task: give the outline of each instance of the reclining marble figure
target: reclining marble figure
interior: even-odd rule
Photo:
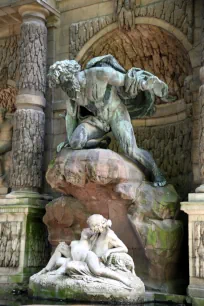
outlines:
[[[81,66],[74,60],[70,60],[58,61],[50,67],[48,75],[49,87],[60,87],[67,93],[68,97],[66,104],[66,115],[65,119],[66,123],[67,139],[56,148],[58,152],[64,147],[69,146],[74,150],[102,147],[108,143],[109,138],[103,136],[111,131],[118,142],[120,147],[125,155],[140,166],[153,182],[155,186],[165,186],[166,180],[156,164],[150,153],[137,147],[133,128],[131,122],[130,115],[134,118],[139,118],[152,115],[155,110],[154,103],[156,95],[164,101],[168,101],[168,86],[151,73],[137,68],[133,68],[127,71],[121,66],[111,54],[105,56],[97,57],[89,61],[85,69],[81,71]]]
[[[71,277],[78,275],[84,276],[86,275],[98,277],[102,277],[116,280],[131,288],[132,278],[128,279],[125,275],[121,275],[117,270],[129,271],[135,277],[134,263],[131,257],[127,254],[128,250],[124,244],[110,228],[112,223],[101,215],[96,214],[89,217],[87,221],[89,228],[87,228],[82,231],[80,240],[71,242],[70,246],[63,242],[59,243],[56,249],[46,267],[36,275],[41,275],[47,273],[50,275],[61,275],[65,274]]]

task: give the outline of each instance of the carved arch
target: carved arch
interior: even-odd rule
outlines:
[[[189,55],[191,63],[192,65],[192,56],[190,51],[191,51],[193,47],[191,43],[189,41],[185,34],[182,33],[179,29],[165,21],[157,18],[151,17],[137,17],[135,20],[135,24],[144,24],[156,26],[161,28],[165,30],[177,38],[178,40],[183,46]],[[105,35],[110,32],[118,28],[118,26],[117,22],[113,22],[115,23],[110,24],[104,28],[96,34],[87,42],[84,45],[78,53],[76,57],[77,62],[78,60],[79,62],[82,58],[87,52],[92,45]]]

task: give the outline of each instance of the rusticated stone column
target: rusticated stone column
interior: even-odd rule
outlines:
[[[42,166],[44,147],[44,131],[45,117],[43,109],[45,106],[45,100],[44,96],[46,85],[46,66],[47,44],[47,29],[44,21],[49,14],[47,10],[37,5],[25,5],[20,7],[19,12],[23,19],[21,27],[20,44],[19,48],[20,58],[20,64],[19,69],[20,73],[19,80],[19,93],[17,97],[16,104],[17,109],[14,117],[13,140],[12,149],[13,147],[12,162],[12,175],[11,179],[12,191],[7,197],[25,196],[25,191],[28,196],[39,196],[38,192],[42,181]]]

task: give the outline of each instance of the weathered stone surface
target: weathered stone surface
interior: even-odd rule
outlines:
[[[42,222],[42,217],[44,213],[44,208],[45,202],[33,199],[29,201],[26,199],[21,199],[19,204],[12,199],[4,199],[0,199],[0,238],[1,242],[0,249],[0,284],[10,284],[14,283],[19,285],[27,283],[29,278],[33,273],[37,272],[46,265],[50,255],[50,247],[47,238],[47,231],[46,227]]]
[[[115,153],[110,150],[97,149],[83,150],[77,150],[63,149],[57,157],[55,161],[51,162],[46,175],[47,180],[52,188],[65,194],[69,194],[69,189],[72,185],[76,187],[86,187],[88,182],[96,184],[105,185],[111,184],[114,192],[117,189],[121,196],[127,199],[133,199],[135,190],[131,189],[131,182],[135,187],[139,187],[141,181],[144,180],[144,174],[130,161]],[[124,183],[126,188],[123,188]]]
[[[46,213],[44,217],[43,216],[43,221],[46,225],[48,229],[49,235],[48,239],[52,246],[57,246],[59,242],[64,241],[68,244],[72,241],[80,238],[80,234],[83,228],[86,227],[86,221],[89,215],[84,206],[75,198],[66,196],[63,196],[54,200],[46,205]]]
[[[18,41],[19,37],[17,36],[11,36],[7,38],[6,39],[0,40],[0,87],[3,88],[7,87],[7,81],[10,80],[16,81],[17,79],[17,74],[19,66],[19,62],[18,60],[19,56],[18,45]]]
[[[72,24],[70,28],[70,35],[71,39],[70,41],[69,52],[74,59],[78,53],[88,40],[105,27],[110,24],[117,20],[117,15],[119,15],[120,24],[125,25],[129,28],[130,26],[134,27],[133,23],[135,18],[140,17],[152,17],[163,20],[181,30],[182,33],[186,35],[188,40],[191,42],[193,41],[193,33],[192,29],[193,21],[193,1],[191,0],[187,1],[183,0],[178,2],[175,0],[165,0],[161,2],[155,1],[155,3],[148,3],[148,5],[135,5],[135,1],[128,0],[128,1],[119,0],[114,0],[116,9],[114,14],[95,18],[85,21]],[[124,8],[124,2],[132,9],[128,9],[120,15],[121,8]],[[135,16],[132,16],[132,10],[134,10]],[[137,48],[141,45],[137,44]],[[123,48],[126,46],[122,44]],[[120,46],[118,43],[118,47]]]
[[[15,104],[17,93],[17,89],[14,87],[8,86],[7,88],[1,89],[0,90],[0,106],[7,109],[7,111],[11,113],[15,111]]]
[[[181,221],[173,221],[179,208],[178,203],[179,198],[173,186],[169,185],[162,187],[153,187],[153,185],[146,181],[144,176],[137,166],[127,159],[112,151],[99,149],[73,151],[69,149],[63,149],[57,157],[55,161],[52,161],[46,175],[48,183],[56,190],[65,194],[73,196],[81,202],[84,207],[84,211],[90,213],[99,213],[113,221],[113,229],[128,247],[133,256],[137,270],[137,265],[143,265],[144,260],[137,257],[139,247],[138,236],[144,248],[146,256],[148,259],[148,281],[152,279],[156,280],[156,288],[160,288],[162,282],[164,283],[170,280],[175,276],[183,230]],[[127,214],[132,225],[132,229],[127,218]],[[144,276],[138,273],[140,277]]]
[[[134,204],[130,206],[128,212],[131,216],[139,219],[139,220],[143,219],[147,220],[149,218],[157,220],[173,219],[179,210],[179,198],[177,193],[172,185],[167,185],[165,189],[163,188],[157,188],[153,187],[145,182],[143,182],[138,188],[136,197],[134,201]]]
[[[20,60],[19,70],[20,74],[19,79],[19,89],[27,89],[45,92],[46,80],[46,67],[47,45],[47,29],[43,21],[34,21],[28,19],[28,21],[24,21],[21,27],[21,33],[19,46]]]
[[[37,276],[35,275],[30,278],[30,282],[29,286],[32,291],[33,296],[38,296],[45,298],[53,298],[79,301],[96,302],[103,302],[108,303],[112,302],[123,303],[127,303],[144,302],[144,285],[138,277],[134,276],[134,289],[130,290],[121,288],[120,283],[116,281],[109,279],[104,279],[104,283],[99,281],[101,280],[93,277],[88,277],[87,281],[83,280],[77,280],[71,279],[66,276],[61,276],[45,275]],[[46,282],[46,288],[44,287]]]
[[[141,16],[142,17],[144,16],[153,17],[164,20],[169,23],[180,29],[187,37],[190,42],[192,42],[193,38],[192,26],[193,24],[193,1],[191,0],[187,0],[189,1],[182,0],[178,2],[175,0],[165,0],[163,1],[150,4],[147,6],[136,7],[135,12],[135,16],[137,17]]]
[[[115,12],[117,16],[118,20],[119,28],[126,30],[133,30],[135,27],[135,10],[136,4],[134,0],[120,1],[122,0],[115,0],[115,5],[116,7]]]
[[[26,187],[41,187],[42,177],[42,157],[44,149],[44,132],[45,116],[43,112],[35,110],[29,109],[20,109],[15,112],[13,125],[12,162],[12,172],[11,183],[13,188]]]
[[[150,277],[153,279],[162,281],[165,274],[166,280],[172,278],[176,278],[177,270],[177,264],[181,246],[183,235],[183,227],[182,222],[174,220],[155,220],[151,219],[142,221],[140,221],[141,216],[138,216],[138,220],[132,216],[130,216],[130,220],[139,236],[150,264],[149,269]]]
[[[70,59],[74,59],[77,55],[78,53],[87,41],[94,35],[108,25],[115,21],[115,16],[111,15],[110,16],[98,17],[91,19],[87,21],[82,21],[78,23],[75,23],[71,24],[69,31],[70,42],[69,45],[69,57]]]
[[[0,222],[0,239],[2,243],[1,242],[0,255],[0,267],[18,267],[19,265],[20,253],[20,249],[22,230],[22,222],[17,221],[9,222],[5,221],[7,222]]]

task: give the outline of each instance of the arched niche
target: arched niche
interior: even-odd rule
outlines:
[[[155,24],[150,24],[150,19],[147,24],[142,24],[142,17],[136,25],[134,30],[127,32],[119,30],[116,24],[112,24],[101,31],[92,38],[82,49],[76,58],[81,64],[83,69],[91,58],[107,54],[112,54],[124,68],[128,69],[132,67],[141,68],[151,72],[167,83],[171,94],[177,96],[177,101],[173,103],[163,104],[158,100],[157,111],[154,117],[132,120],[138,145],[143,148],[151,151],[158,165],[163,171],[169,182],[175,186],[182,199],[186,197],[191,187],[192,181],[191,150],[191,121],[188,117],[186,101],[184,99],[184,81],[192,72],[191,62],[189,52],[192,47],[183,34],[172,26],[162,21],[151,20]],[[115,151],[120,151],[118,145],[113,141],[109,147]]]
[[[187,76],[191,74],[191,64],[188,52],[177,38],[165,30],[155,25],[143,24],[136,24],[135,30],[128,32],[123,32],[117,28],[107,32],[90,46],[82,56],[81,52],[81,58],[77,57],[84,68],[86,64],[92,57],[108,54],[112,54],[120,63],[124,68],[129,69],[132,67],[137,67],[151,72],[163,80],[168,84],[171,93],[179,99],[183,98],[184,94],[184,81]]]

